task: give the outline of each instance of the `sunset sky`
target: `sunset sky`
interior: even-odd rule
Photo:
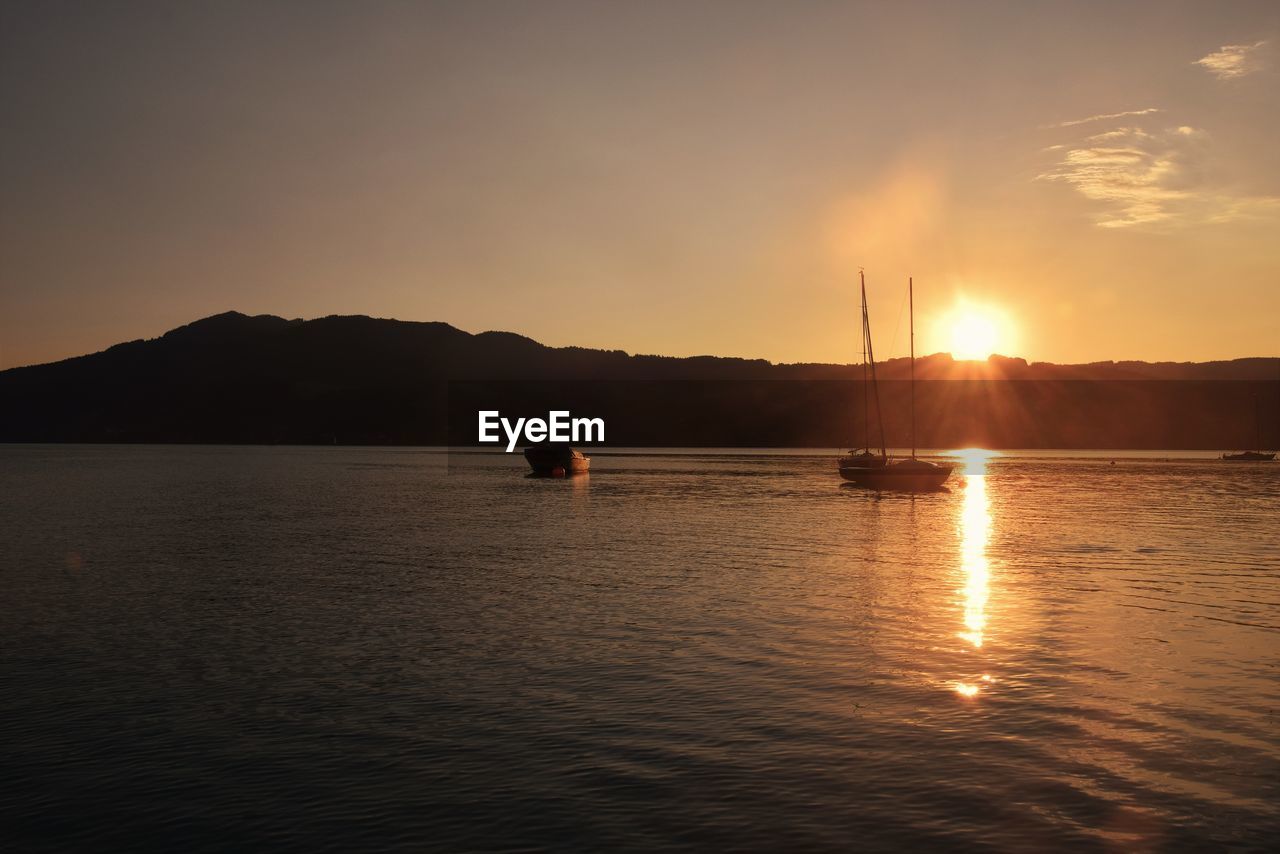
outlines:
[[[467,330],[509,329],[545,342],[674,355],[712,354],[842,363],[857,360],[856,271],[866,268],[878,357],[906,353],[905,278],[915,276],[919,353],[948,350],[949,317],[961,301],[999,322],[998,351],[1039,361],[1196,360],[1280,354],[1280,3],[1074,3],[489,2],[3,3],[0,25],[0,369],[78,355],[227,310],[308,318],[334,313],[445,321]]]

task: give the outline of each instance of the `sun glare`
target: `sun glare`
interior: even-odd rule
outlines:
[[[1002,456],[999,451],[972,447],[954,451],[950,454],[959,459],[964,474],[979,475],[985,474],[987,464],[990,460]]]
[[[995,325],[991,318],[972,312],[968,312],[957,317],[953,324],[951,332],[951,348],[953,356],[958,359],[985,359],[995,350],[997,338]]]
[[[953,357],[958,360],[984,360],[994,353],[1006,351],[1010,348],[1010,333],[1009,324],[1002,312],[992,308],[961,301],[942,320],[940,331]]]

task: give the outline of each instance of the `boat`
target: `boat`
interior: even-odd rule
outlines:
[[[1238,453],[1223,453],[1220,458],[1225,461],[1270,461],[1275,459],[1277,452],[1266,452],[1258,450],[1246,450]],[[1261,447],[1261,416],[1260,403],[1255,395],[1254,401],[1255,405],[1255,447]]]
[[[560,477],[588,473],[591,458],[566,444],[550,443],[533,445],[525,448],[523,452],[535,476],[548,477]]]
[[[909,278],[911,373],[911,455],[909,459],[889,460],[884,443],[883,424],[881,420],[881,452],[878,457],[868,458],[869,449],[857,455],[852,452],[840,461],[839,471],[843,478],[859,486],[875,490],[921,492],[940,491],[951,473],[953,466],[918,459],[916,453],[914,382],[914,329],[913,280]],[[879,398],[874,369],[874,357],[871,351],[869,323],[866,306],[865,283],[863,278],[862,289],[864,340],[871,367],[870,375],[878,403]]]
[[[897,491],[922,492],[941,491],[952,470],[950,464],[939,464],[913,457],[905,459],[891,460],[865,469],[841,468],[842,477],[860,486],[880,491]]]
[[[888,458],[884,455],[875,453],[868,449],[857,451],[851,450],[843,457],[838,460],[838,464],[841,470],[848,468],[861,468],[884,465]]]
[[[865,469],[884,466],[889,461],[884,444],[883,422],[878,392],[878,385],[874,383],[875,366],[870,331],[864,272],[860,270],[861,310],[861,355],[863,404],[862,409],[862,447],[850,450],[837,460],[838,468],[842,476],[849,480]],[[874,389],[877,417],[880,430],[881,444],[878,454],[870,446],[870,394]]]
[[[1232,461],[1269,461],[1274,460],[1277,452],[1245,451],[1237,453],[1225,453],[1221,455],[1221,460]]]

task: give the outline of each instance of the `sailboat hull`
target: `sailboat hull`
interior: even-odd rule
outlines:
[[[941,490],[953,470],[950,466],[927,463],[920,465],[911,465],[909,461],[877,466],[840,466],[841,477],[857,486],[880,491],[929,492]]]

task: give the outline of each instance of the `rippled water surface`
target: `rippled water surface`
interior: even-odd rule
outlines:
[[[1,812],[13,847],[220,850],[252,845],[302,850],[693,847],[877,850],[931,845],[991,850],[1265,847],[1280,827],[1280,464],[1230,464],[1184,455],[973,455],[945,494],[883,496],[840,485],[830,454],[719,452],[596,454],[589,479],[528,480],[518,458],[414,449],[57,447],[0,447]]]

